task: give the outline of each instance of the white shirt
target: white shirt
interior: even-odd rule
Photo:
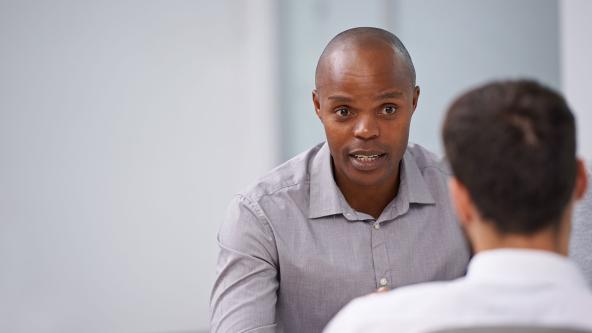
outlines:
[[[568,259],[557,254],[545,251],[514,249],[498,249],[479,253],[471,260],[466,277],[448,282],[435,282],[404,287],[382,294],[374,294],[356,299],[339,312],[326,328],[324,333],[350,333],[393,332],[416,333],[451,328],[512,325],[551,326],[592,330],[592,293],[578,268]]]

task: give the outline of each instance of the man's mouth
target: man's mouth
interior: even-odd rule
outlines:
[[[367,161],[371,161],[376,159],[379,158],[385,154],[373,154],[369,155],[363,154],[351,154],[353,155],[349,155],[359,160],[364,162]]]
[[[385,160],[386,154],[381,152],[373,151],[355,151],[357,152],[350,153],[349,156],[352,162],[352,165],[357,169],[361,171],[370,171],[378,168],[382,165]]]

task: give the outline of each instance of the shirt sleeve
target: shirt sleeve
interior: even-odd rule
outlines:
[[[216,273],[216,277],[210,300],[210,331],[215,333],[238,332],[260,333],[267,332],[275,332],[276,324],[275,311],[278,285],[277,250],[269,221],[259,206],[253,203],[243,196],[238,195],[234,198],[228,209],[227,215],[218,233],[219,252]]]

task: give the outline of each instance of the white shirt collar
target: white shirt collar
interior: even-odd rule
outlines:
[[[506,248],[483,251],[475,255],[471,260],[468,267],[467,276],[467,281],[491,281],[497,283],[519,283],[523,281],[528,284],[539,283],[566,284],[579,287],[585,287],[588,285],[578,267],[566,257],[549,251],[526,249],[519,249]]]

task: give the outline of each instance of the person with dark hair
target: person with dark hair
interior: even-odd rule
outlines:
[[[331,333],[376,332],[427,332],[444,329],[491,326],[524,325],[592,330],[592,292],[579,269],[567,256],[574,203],[583,196],[587,187],[586,167],[576,156],[575,118],[563,98],[557,93],[533,81],[522,80],[490,83],[469,91],[454,101],[447,113],[442,133],[446,153],[454,175],[448,182],[453,204],[475,253],[469,264],[466,277],[447,282],[434,282],[401,288],[385,294],[369,296],[353,301],[331,321],[325,332]]]
[[[357,296],[420,282],[453,279],[464,275],[469,258],[469,248],[451,207],[446,185],[448,170],[435,155],[418,145],[408,144],[410,123],[418,102],[419,93],[412,61],[401,41],[392,33],[376,28],[355,28],[340,33],[329,42],[319,59],[315,75],[315,88],[312,93],[314,109],[325,130],[327,140],[276,168],[252,187],[234,198],[218,234],[219,252],[217,275],[210,300],[212,332],[320,332],[341,307]]]

